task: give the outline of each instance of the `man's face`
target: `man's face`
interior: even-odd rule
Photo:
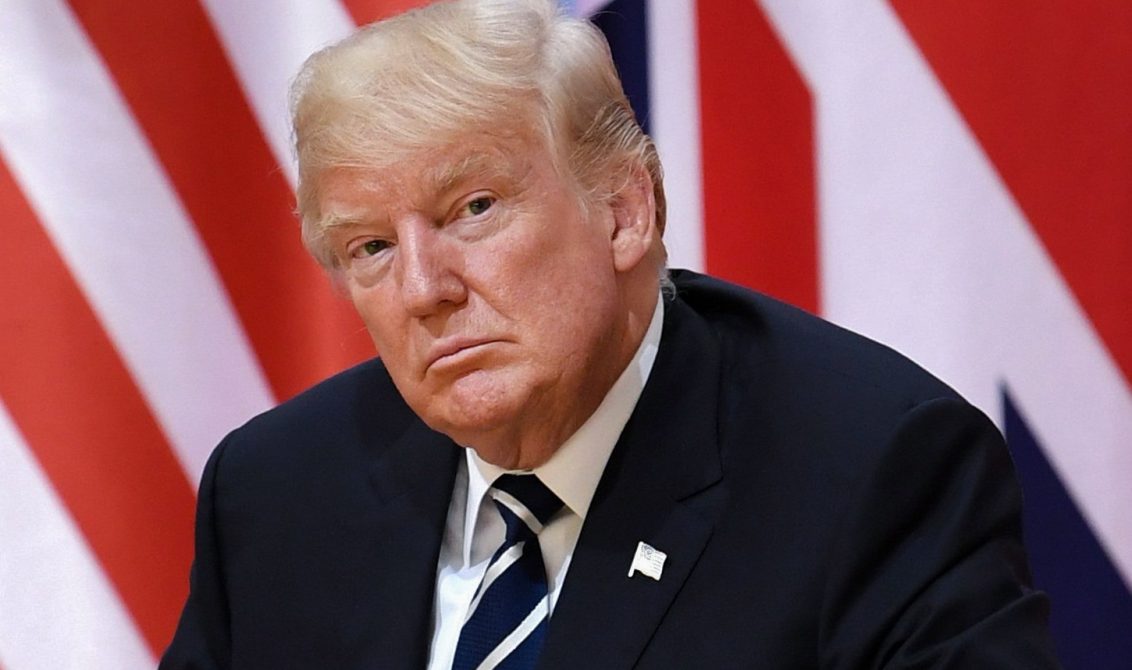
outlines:
[[[341,170],[327,173],[319,183],[323,218],[335,221],[326,238],[341,266],[349,293],[394,381],[411,408],[432,427],[477,450],[484,459],[505,467],[531,467],[545,460],[594,410],[626,363],[626,307],[611,249],[615,222],[608,206],[582,207],[573,181],[557,173],[551,154],[539,141],[477,134],[431,151],[418,152],[391,168]]]

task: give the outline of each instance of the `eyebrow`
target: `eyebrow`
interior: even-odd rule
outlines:
[[[472,176],[480,176],[497,177],[506,172],[499,167],[507,158],[498,151],[473,151],[457,161],[444,163],[431,169],[426,170],[422,175],[422,181],[432,193],[443,193],[455,187],[461,182]]]
[[[331,213],[323,216],[319,222],[318,226],[321,230],[325,230],[363,224],[365,217],[356,215],[342,215]]]

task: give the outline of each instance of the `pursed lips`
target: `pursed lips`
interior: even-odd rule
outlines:
[[[435,342],[430,348],[425,369],[429,370],[438,364],[442,365],[450,361],[455,362],[464,357],[465,352],[470,353],[480,348],[498,341],[492,338],[451,337]]]

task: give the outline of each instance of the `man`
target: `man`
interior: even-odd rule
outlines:
[[[897,354],[769,299],[689,272],[664,273],[664,193],[655,149],[633,119],[601,36],[591,25],[558,15],[545,0],[456,0],[378,23],[310,58],[295,84],[293,105],[305,243],[341,284],[363,318],[382,357],[337,376],[230,434],[211,456],[201,486],[191,594],[163,668],[661,668],[1056,667],[1045,631],[1046,599],[1031,590],[1020,535],[1020,501],[1006,449],[991,422],[940,383]]]

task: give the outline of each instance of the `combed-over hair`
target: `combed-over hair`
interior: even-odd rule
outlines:
[[[321,264],[332,268],[335,260],[324,244],[318,190],[318,177],[328,169],[392,166],[410,151],[439,146],[470,132],[537,133],[549,146],[560,170],[566,169],[583,191],[583,200],[592,204],[613,196],[634,170],[646,169],[654,186],[658,230],[664,231],[665,209],[661,167],[655,146],[637,122],[624,94],[604,36],[590,22],[565,15],[552,0],[456,0],[429,5],[367,26],[347,38],[312,55],[303,66],[291,89],[292,122],[299,169],[298,203],[304,242]]]

